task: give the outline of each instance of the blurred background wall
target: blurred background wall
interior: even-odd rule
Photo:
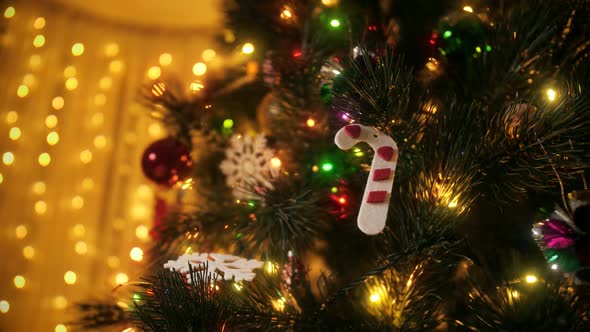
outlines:
[[[163,128],[148,117],[137,101],[138,89],[144,81],[166,75],[175,75],[188,85],[197,76],[209,75],[222,67],[224,58],[215,52],[214,35],[219,33],[221,14],[216,0],[141,1],[102,0],[20,1],[1,1],[0,36],[0,294],[0,331],[67,331],[62,324],[74,318],[69,305],[79,300],[117,290],[116,285],[138,277],[145,266],[141,256],[147,245],[154,207],[154,187],[146,181],[139,170],[140,156],[147,144],[165,135]],[[192,70],[196,63],[205,63],[205,72]]]

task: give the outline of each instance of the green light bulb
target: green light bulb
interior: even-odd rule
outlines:
[[[340,21],[336,19],[332,19],[330,22],[330,25],[335,28],[339,27],[341,25]]]
[[[225,119],[223,122],[223,127],[227,129],[231,129],[233,127],[234,123],[232,119]]]
[[[452,36],[452,31],[448,30],[446,30],[443,34],[443,38],[446,39]]]
[[[327,162],[327,163],[322,164],[321,169],[322,167],[322,170],[327,172],[332,171],[334,167],[332,163]]]

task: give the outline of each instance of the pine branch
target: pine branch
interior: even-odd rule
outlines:
[[[190,283],[186,284],[186,278],[179,273],[165,270],[157,273],[154,277],[147,279],[145,284],[139,284],[142,288],[140,295],[141,300],[135,302],[136,308],[135,312],[137,326],[147,331],[218,331],[223,329],[232,317],[230,304],[232,300],[231,292],[225,291],[226,284],[220,283],[205,269],[198,271],[190,267]]]
[[[243,251],[249,253],[263,254],[273,260],[284,261],[286,254],[291,249],[297,256],[310,246],[329,220],[322,197],[311,184],[306,183],[302,177],[294,176],[283,176],[273,183],[275,188],[266,192],[256,207],[251,211],[251,215],[238,225],[237,229],[243,236],[239,241],[244,245]]]

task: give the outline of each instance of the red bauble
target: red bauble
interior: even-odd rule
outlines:
[[[144,152],[142,158],[142,169],[145,176],[152,181],[161,186],[171,187],[179,181],[186,179],[190,175],[191,171],[192,161],[189,150],[184,144],[172,137],[168,137],[157,141],[148,146]]]

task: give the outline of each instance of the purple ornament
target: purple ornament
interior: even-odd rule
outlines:
[[[152,181],[161,186],[171,187],[179,181],[186,179],[191,172],[192,161],[189,150],[183,143],[172,137],[168,137],[154,142],[145,149],[142,158],[142,169],[145,176]]]
[[[546,219],[539,228],[540,228],[542,236],[542,240],[547,248],[556,249],[562,249],[570,247],[575,244],[575,234],[571,227],[563,221],[555,219]]]

